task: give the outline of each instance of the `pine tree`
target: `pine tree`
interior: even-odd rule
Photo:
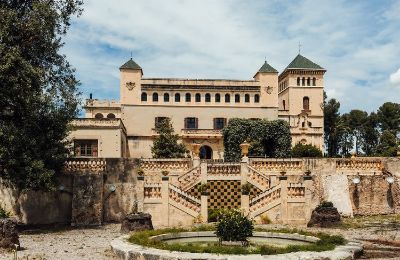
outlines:
[[[179,139],[179,135],[174,133],[174,130],[170,118],[166,118],[159,122],[156,126],[156,130],[158,135],[154,141],[151,148],[152,154],[154,158],[183,158],[188,151],[183,143],[178,143]]]

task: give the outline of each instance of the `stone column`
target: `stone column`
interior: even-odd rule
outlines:
[[[139,212],[143,212],[144,210],[144,176],[137,176],[137,183],[136,190],[137,194],[136,198],[137,202],[137,211]]]
[[[310,175],[305,175],[303,178],[304,182],[305,192],[305,224],[310,220],[312,211],[311,205],[312,199],[312,190],[311,190],[313,183],[312,176]]]
[[[246,215],[249,214],[250,210],[250,204],[249,206],[250,201],[249,198],[249,194],[242,194],[241,197],[241,208]]]
[[[283,224],[287,224],[288,222],[288,196],[287,189],[288,185],[287,180],[288,177],[283,175],[279,177],[281,188],[281,220]]]
[[[203,184],[207,184],[207,163],[205,162],[201,162],[200,165],[200,173],[201,183]]]
[[[164,216],[160,219],[163,219],[161,226],[169,226],[169,177],[167,176],[163,176],[162,179],[161,193],[162,203],[161,211],[159,212],[160,216]]]
[[[202,193],[201,196],[201,209],[200,213],[202,218],[202,222],[205,223],[209,222],[208,221],[208,198],[207,194],[209,193]]]
[[[192,157],[193,161],[193,167],[197,167],[200,163],[200,159],[199,155],[200,151],[200,144],[194,143],[192,145],[193,159]]]

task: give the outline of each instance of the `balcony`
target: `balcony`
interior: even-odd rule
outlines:
[[[222,130],[220,129],[182,129],[181,132],[181,136],[184,138],[222,138]]]

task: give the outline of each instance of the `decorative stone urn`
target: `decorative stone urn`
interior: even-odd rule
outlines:
[[[244,141],[241,145],[240,143],[241,152],[243,157],[247,157],[249,148],[250,146],[250,144],[245,141],[245,143]]]
[[[200,148],[201,145],[196,143],[193,143],[192,146],[194,157],[195,158],[199,158]]]

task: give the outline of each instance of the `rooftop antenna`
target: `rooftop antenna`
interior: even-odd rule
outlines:
[[[299,51],[299,55],[301,52],[301,46],[302,46],[300,42],[300,40],[298,45]]]
[[[130,53],[131,58],[132,60],[132,50]]]
[[[265,57],[265,63],[267,63],[266,56]]]

